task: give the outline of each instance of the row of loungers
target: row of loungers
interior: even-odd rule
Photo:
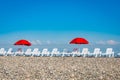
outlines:
[[[75,50],[77,51],[68,52],[65,50],[64,50],[61,52],[57,50],[59,49],[55,48],[51,51],[51,52],[47,50],[49,49],[46,49],[46,48],[41,51],[40,52],[38,48],[34,48],[33,50],[29,48],[24,52],[20,50],[20,51],[13,52],[13,49],[11,48],[7,49],[9,50],[7,51],[6,52],[4,48],[0,48],[0,56],[48,56],[53,57],[54,56],[67,57],[65,56],[70,57],[70,56],[73,57],[114,57],[114,52],[112,48],[107,48],[105,53],[102,53],[100,49],[101,48],[95,48],[93,52],[94,53],[90,53],[88,49],[89,48],[84,48],[83,47],[82,52]]]

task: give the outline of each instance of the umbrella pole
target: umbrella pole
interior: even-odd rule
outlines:
[[[78,44],[78,49],[77,53],[79,54],[78,56],[80,56],[80,49],[80,44]]]
[[[23,51],[22,49],[23,55],[24,56],[25,56],[25,52],[24,45],[22,45],[23,47]]]

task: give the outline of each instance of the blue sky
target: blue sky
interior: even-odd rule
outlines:
[[[46,43],[58,43],[58,42],[62,44],[67,43],[73,38],[78,37],[83,37],[89,40],[89,42],[93,43],[104,44],[114,44],[119,45],[120,43],[120,4],[119,6],[120,1],[118,0],[58,0],[9,0],[0,0],[0,38],[1,36],[0,42],[1,44],[8,43],[12,43],[19,39],[27,39],[33,42],[34,43]],[[39,40],[38,42],[36,41]]]

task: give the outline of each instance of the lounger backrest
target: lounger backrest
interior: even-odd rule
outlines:
[[[57,53],[58,51],[57,47],[56,49],[55,47],[52,51],[52,53]]]
[[[111,48],[107,48],[106,51],[107,54],[109,54],[113,52],[113,49]]]
[[[38,52],[39,50],[40,49],[36,48],[32,51],[34,52]]]
[[[88,48],[83,48],[82,52],[83,54],[88,53]]]
[[[0,50],[1,53],[5,52],[5,50],[6,49],[2,48]]]
[[[27,52],[31,52],[31,49],[30,48],[25,51]]]
[[[47,53],[48,51],[48,49],[44,49],[43,48],[42,53]]]
[[[95,48],[94,51],[95,55],[97,53],[100,53],[100,48]]]

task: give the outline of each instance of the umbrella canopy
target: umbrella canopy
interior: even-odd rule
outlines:
[[[82,38],[74,38],[71,42],[70,40],[70,44],[89,44],[89,43],[86,39]]]
[[[31,46],[31,43],[29,41],[22,39],[24,40],[20,40],[14,43],[14,45],[20,45]]]

